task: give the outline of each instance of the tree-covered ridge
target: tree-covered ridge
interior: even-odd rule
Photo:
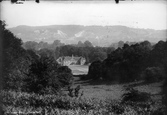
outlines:
[[[23,47],[26,49],[31,49],[38,50],[46,48],[47,49],[56,49],[56,48],[61,46],[65,46],[65,45],[63,42],[62,44],[60,40],[56,40],[52,43],[50,43],[42,41],[38,42],[32,41],[28,41],[24,43],[23,42]],[[92,43],[89,41],[87,40],[84,42],[79,41],[78,44],[69,44],[69,45],[77,47],[93,47]]]
[[[165,40],[166,38],[166,34],[167,30],[159,30],[149,29],[133,28],[125,26],[118,25],[114,26],[101,26],[93,25],[95,26],[71,25],[60,25],[40,26],[31,26],[22,25],[8,29],[17,36],[21,38],[22,38],[23,42],[31,41],[40,42],[45,42],[49,44],[52,44],[55,40],[59,40],[62,42],[60,43],[69,44],[77,44],[79,43],[81,47],[87,40],[93,44],[93,46],[106,47],[110,46],[110,45],[115,48],[119,47],[124,42],[130,43],[139,42],[146,40],[155,43],[161,40]]]

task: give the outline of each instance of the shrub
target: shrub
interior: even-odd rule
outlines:
[[[83,92],[84,91],[80,92],[80,85],[79,85],[75,88],[68,87],[68,92],[69,90],[68,96],[72,97],[81,98],[83,96]]]
[[[142,79],[143,79],[147,82],[157,82],[163,80],[164,74],[163,70],[159,67],[149,67],[147,68],[146,68],[142,74]]]
[[[66,86],[64,85],[69,85],[69,82],[71,82],[72,76],[71,70],[70,69],[66,67],[66,68],[60,66],[54,59],[55,58],[49,57],[45,57],[41,56],[40,58],[35,60],[30,66],[29,73],[28,71],[28,75],[24,80],[25,83],[24,90],[25,91],[37,93],[43,93],[41,94],[48,93],[56,93],[60,88]]]
[[[127,101],[136,102],[145,102],[150,100],[151,98],[150,94],[145,92],[138,92],[140,91],[133,89],[135,88],[129,88],[129,87],[126,89],[127,93],[123,94],[122,98],[122,102],[129,102]]]

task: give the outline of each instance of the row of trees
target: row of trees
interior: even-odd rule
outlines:
[[[86,63],[90,63],[96,60],[103,60],[107,58],[107,54],[115,50],[113,49],[115,48],[96,47],[78,47],[69,45],[65,45],[67,46],[64,46],[56,48],[55,53],[55,57],[57,57],[57,58],[61,56],[73,56],[71,55],[77,56],[81,56],[85,58],[86,58]]]
[[[52,44],[48,44],[47,42],[42,42],[42,41],[38,43],[34,41],[28,41],[23,44],[23,47],[26,49],[31,49],[37,52],[38,53],[42,53],[44,52],[45,54],[54,56],[55,59],[59,58],[61,56],[72,56],[72,55],[76,56],[80,56],[85,57],[87,62],[85,63],[91,63],[96,60],[103,60],[107,58],[107,54],[108,54],[115,50],[115,48],[121,48],[126,44],[130,46],[137,43],[133,42],[128,42],[128,40],[125,44],[123,41],[119,41],[118,43],[114,43],[109,47],[94,47],[91,42],[87,41],[83,42],[79,41],[78,44],[74,44],[66,45],[59,40],[55,40]]]
[[[43,55],[52,56],[56,59],[62,56],[81,56],[85,58],[86,58],[86,63],[90,63],[96,60],[103,60],[107,58],[107,54],[115,50],[113,47],[93,47],[85,46],[87,47],[82,47],[75,45],[64,45],[60,46],[57,46],[55,49],[43,48],[39,50],[36,49],[32,46],[26,49],[31,49],[37,53],[38,54]],[[36,42],[31,42],[34,43]]]
[[[61,46],[65,46],[65,45],[63,42],[62,44],[60,40],[55,40],[54,42],[50,44],[46,42],[40,41],[42,42],[37,43],[39,42],[32,41],[28,41],[23,44],[23,46],[25,49],[29,49],[38,50],[46,48],[47,49],[52,49],[52,50],[56,49],[56,48]],[[79,44],[71,44],[72,46],[79,47],[93,47],[92,43],[89,41],[85,41],[83,44],[80,40],[78,43]]]
[[[71,55],[77,56],[81,56],[85,58],[86,58],[86,63],[90,63],[94,61],[100,59],[98,60],[103,60],[107,58],[107,54],[116,49],[112,47],[93,47],[93,46],[90,41],[85,41],[83,44],[80,40],[77,44],[66,45],[62,43],[58,40],[56,40],[51,44],[49,44],[45,42],[40,42],[38,43],[33,41],[29,41],[24,43],[23,46],[26,49],[30,49],[34,51],[39,54],[45,55],[52,56],[56,59],[62,56],[73,56]]]
[[[29,92],[42,93],[53,93],[58,92],[59,89],[66,86],[71,84],[72,80],[72,74],[71,70],[67,67],[60,66],[56,61],[52,55],[47,55],[47,53],[43,52],[38,54],[34,51],[29,49],[25,50],[22,46],[22,41],[15,36],[8,30],[5,27],[5,23],[1,20],[0,23],[2,30],[2,46],[3,50],[2,55],[3,56],[2,61],[2,67],[3,71],[2,76],[3,85],[3,89],[9,90],[16,90]]]
[[[156,44],[152,46],[150,42],[146,41],[143,42],[134,44],[134,45],[129,46],[128,44],[124,44],[123,48],[119,48],[109,54],[107,58],[103,61],[98,60],[92,63],[91,64],[89,68],[88,76],[94,79],[98,79],[101,78],[114,81],[121,81],[119,82],[132,81],[142,79],[152,82],[154,81],[158,81],[165,78],[165,71],[167,60],[167,40],[166,42],[162,41],[160,41]]]
[[[55,40],[52,44],[46,43],[48,42],[42,42],[44,41],[38,42],[40,43],[33,41],[28,41],[24,43],[23,42],[23,47],[26,49],[38,50],[46,48],[47,49],[55,49],[55,48],[60,46],[64,46],[65,44],[60,42],[60,40]]]

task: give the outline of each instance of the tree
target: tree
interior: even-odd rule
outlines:
[[[153,50],[151,51],[150,55],[149,59],[150,57],[149,61],[150,59],[150,65],[153,66],[163,66],[167,61],[167,42],[161,41],[158,42],[158,43],[153,46]]]
[[[89,41],[85,41],[84,44],[85,47],[93,47],[92,43]]]
[[[65,45],[62,43],[61,42],[60,40],[56,40],[51,44],[51,48],[54,49],[57,47]]]
[[[98,61],[95,61],[92,63],[91,64],[89,67],[88,76],[91,76],[89,77],[95,80],[99,79],[101,76],[101,71],[102,67],[101,69],[102,63],[100,60],[96,60]]]
[[[118,47],[122,48],[124,46],[124,42],[123,41],[119,41],[118,43]]]
[[[84,45],[80,40],[77,45],[79,47],[84,47]]]
[[[38,51],[37,52],[39,55],[45,57],[43,56],[48,57],[54,57],[54,55],[53,50],[49,50],[49,49],[44,48],[42,49],[41,49]]]
[[[70,69],[66,66],[62,66],[58,68],[58,76],[59,80],[61,83],[61,87],[64,87],[72,84],[73,80],[73,77],[71,69]]]
[[[29,68],[30,68],[26,78],[24,80],[25,83],[24,90],[29,92],[40,93],[54,93],[58,92],[60,88],[65,86],[70,84],[68,83],[71,82],[72,76],[71,70],[67,68],[66,69],[62,69],[62,67],[57,63],[53,57],[41,56],[32,63]]]
[[[12,70],[12,66],[11,66],[15,61],[16,60],[21,57],[25,54],[25,50],[22,47],[22,43],[21,39],[18,38],[13,35],[10,31],[5,28],[6,24],[4,23],[6,22],[0,21],[0,24],[2,31],[2,57],[3,55],[2,60],[2,69],[3,73],[2,74],[3,78],[3,82],[4,88],[7,88],[8,84],[9,77],[10,75],[10,71]]]
[[[29,68],[30,68],[28,73],[26,74],[29,75],[25,78],[24,82],[25,80],[25,85],[24,87],[25,91],[38,93],[41,92],[42,89],[46,89],[47,87],[52,86],[54,90],[55,89],[57,90],[59,85],[57,84],[59,83],[55,84],[52,84],[53,76],[58,81],[57,76],[57,72],[56,74],[57,70],[56,69],[58,68],[58,64],[54,61],[55,60],[47,57],[43,57],[43,56],[37,59],[31,64]]]
[[[24,43],[23,46],[25,49],[30,49],[37,50],[38,48],[38,43],[34,41],[28,41]]]
[[[38,55],[37,56],[35,52],[31,50],[27,50],[25,54],[21,57],[20,57],[14,61],[11,65],[11,69],[12,68],[10,71],[7,83],[8,85],[8,89],[16,90],[21,91],[23,90],[23,86],[25,85],[24,80],[27,76],[29,74],[27,74],[29,70],[29,68],[32,63],[33,62],[40,57]]]
[[[39,50],[45,48],[49,47],[48,46],[48,44],[49,43],[45,42],[42,41],[38,43],[37,49]]]
[[[149,62],[148,59],[149,56],[152,48],[149,42],[147,41],[143,41],[145,42],[135,44],[130,46],[128,44],[124,44],[123,48],[118,48],[107,55],[109,56],[97,67],[101,67],[101,72],[103,76],[101,76],[105,79],[124,82],[131,81],[133,81],[139,79],[140,77],[141,72],[148,66],[147,62]],[[92,75],[100,74],[98,73],[100,72],[95,69],[90,68],[91,73],[93,73]],[[96,53],[95,52],[96,56],[94,57],[98,57],[98,54]],[[94,55],[92,54],[91,54],[92,56]],[[96,51],[91,51],[94,52]]]
[[[106,52],[101,52],[103,51],[99,52],[101,51],[97,52],[93,52],[91,60],[92,62],[97,60],[101,60],[102,61],[107,58],[107,56]]]
[[[160,81],[164,79],[165,74],[161,68],[159,67],[150,67],[146,68],[144,72],[142,74],[143,79],[147,82],[156,82]]]

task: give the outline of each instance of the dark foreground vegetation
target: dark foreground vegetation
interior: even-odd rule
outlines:
[[[31,50],[26,50],[22,47],[22,43],[21,39],[16,38],[11,32],[6,29],[5,28],[5,23],[1,21],[2,35],[3,55],[2,61],[3,71],[2,75],[3,85],[3,89],[7,90],[12,89],[12,90],[28,92],[41,93],[56,93],[61,88],[69,85],[72,81],[72,75],[71,71],[68,67],[64,66],[60,66],[52,56],[44,55],[40,55]]]
[[[2,97],[3,101],[3,109],[4,115],[15,114],[29,114],[44,115],[49,114],[49,115],[53,114],[58,115],[106,115],[113,115],[117,114],[128,115],[165,115],[165,107],[160,103],[152,101],[150,95],[146,93],[136,92],[138,91],[134,90],[126,93],[121,101],[105,100],[92,99],[76,98],[72,98],[68,96],[50,95],[42,95],[31,93],[16,92],[10,91],[5,92],[5,91],[1,92]]]
[[[22,46],[22,41],[16,37],[9,31],[5,28],[5,24],[2,20],[0,23],[2,30],[2,44],[3,49],[2,66],[3,71],[2,76],[2,89],[0,92],[0,97],[2,97],[2,114],[7,115],[15,114],[19,114],[26,115],[24,114],[33,115],[31,114],[40,115],[52,114],[59,115],[113,115],[117,114],[128,115],[166,115],[166,91],[166,82],[165,82],[162,93],[162,100],[158,101],[154,100],[150,94],[145,92],[141,92],[129,86],[124,90],[126,91],[122,96],[121,100],[109,100],[111,99],[101,100],[92,98],[90,99],[82,97],[83,93],[82,95],[80,91],[80,87],[76,87],[75,89],[70,89],[73,81],[73,76],[71,70],[66,66],[60,66],[55,60],[54,55],[48,55],[49,50],[40,53],[36,51],[28,49],[24,49]],[[138,80],[145,80],[147,83],[152,82],[162,81],[166,79],[167,65],[167,42],[160,41],[155,45],[151,47],[150,42],[146,41],[139,44],[131,45],[124,44],[123,49],[119,48],[115,50],[108,54],[107,58],[102,61],[102,59],[93,62],[90,66],[88,75],[86,76],[96,80],[98,79],[112,81],[117,81],[124,82]],[[68,86],[68,94],[64,94],[61,90],[67,89]],[[71,93],[74,91],[74,94]],[[104,51],[108,52],[107,50]]]

